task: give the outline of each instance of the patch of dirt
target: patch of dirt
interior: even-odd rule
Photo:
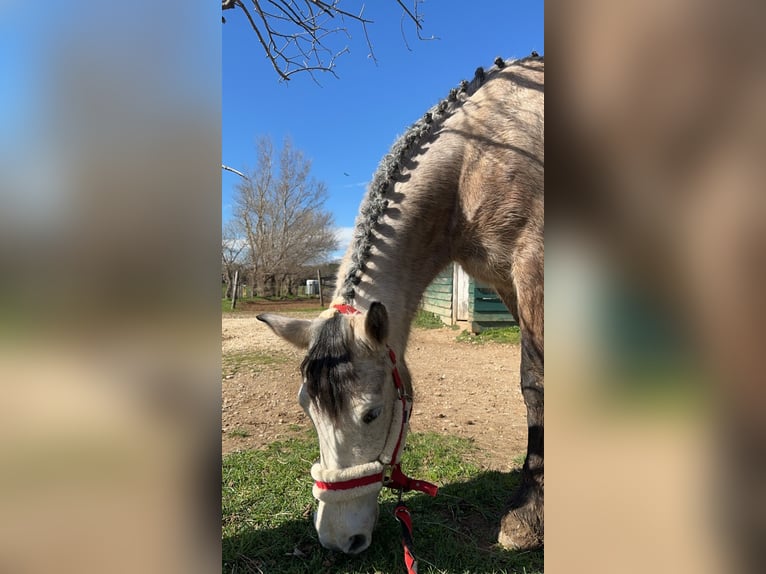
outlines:
[[[322,310],[318,297],[315,299],[290,299],[278,300],[280,299],[271,300],[241,301],[237,303],[237,310],[244,312],[252,312],[256,313],[265,312],[282,312],[284,313],[296,311],[316,311],[315,316]]]
[[[476,345],[454,341],[459,331],[444,328],[427,330],[413,329],[406,358],[413,377],[415,400],[411,429],[415,432],[433,431],[472,439],[478,448],[477,461],[489,470],[507,471],[518,466],[518,460],[526,451],[526,411],[520,390],[519,375],[520,347],[516,345],[490,344]],[[222,350],[224,358],[222,381],[223,404],[222,413],[222,452],[260,448],[273,441],[304,434],[311,423],[296,401],[300,381],[299,366],[304,354],[276,336],[251,313],[222,317]],[[269,364],[255,365],[244,362],[235,368],[227,365],[226,355],[241,357],[243,353],[273,357]],[[311,318],[318,313],[312,311],[289,314]]]

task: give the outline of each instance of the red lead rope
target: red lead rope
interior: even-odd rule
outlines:
[[[394,516],[400,524],[402,529],[402,543],[404,551],[404,559],[408,574],[417,574],[418,570],[417,563],[413,553],[412,524],[411,516],[408,509],[404,504],[400,502],[395,509]]]

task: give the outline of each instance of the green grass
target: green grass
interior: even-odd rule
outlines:
[[[228,376],[247,371],[256,371],[265,366],[287,363],[289,358],[276,352],[263,353],[256,351],[238,351],[236,352],[225,353],[222,357],[222,372],[224,376]]]
[[[319,544],[311,519],[315,504],[311,494],[310,466],[318,456],[318,445],[312,432],[305,437],[271,444],[264,450],[229,454],[223,460],[222,499],[223,573],[269,572],[292,573],[391,573],[404,571],[399,525],[392,516],[396,496],[386,491],[381,496],[381,513],[371,547],[358,556],[348,556],[324,549]],[[413,515],[415,550],[421,573],[541,573],[543,569],[543,551],[517,552],[504,550],[495,545],[497,527],[511,491],[518,481],[518,472],[504,473],[483,470],[471,460],[476,448],[466,439],[430,434],[410,434],[402,465],[410,475],[440,484],[440,491],[435,499],[420,493],[408,493],[403,496]]]
[[[228,432],[228,436],[235,438],[246,438],[250,436],[249,432],[243,429],[234,429]]]
[[[466,330],[461,332],[456,339],[459,342],[474,344],[499,343],[504,344],[518,344],[520,341],[520,333],[518,325],[504,328],[490,328],[485,330],[480,333],[475,335]]]
[[[417,313],[413,321],[412,325],[417,328],[428,329],[442,328],[446,326],[437,315],[431,312],[425,311],[421,309]]]

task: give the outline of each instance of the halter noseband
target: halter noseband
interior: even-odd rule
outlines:
[[[326,502],[338,501],[378,492],[384,486],[401,492],[405,491],[416,490],[435,497],[439,487],[428,482],[409,478],[402,472],[400,461],[412,408],[412,398],[406,392],[398,370],[394,351],[389,346],[388,354],[392,364],[392,377],[397,393],[397,399],[401,406],[401,410],[395,410],[385,445],[377,460],[372,462],[336,470],[323,469],[320,463],[315,463],[310,470],[314,483],[313,494],[318,500]],[[361,314],[353,306],[344,304],[332,306],[341,314],[350,315]]]

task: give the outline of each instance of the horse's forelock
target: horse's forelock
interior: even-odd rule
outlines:
[[[319,409],[329,414],[333,421],[337,420],[344,406],[352,383],[355,379],[352,349],[341,314],[335,314],[322,324],[301,365],[301,371],[306,383],[306,389],[309,396]]]

